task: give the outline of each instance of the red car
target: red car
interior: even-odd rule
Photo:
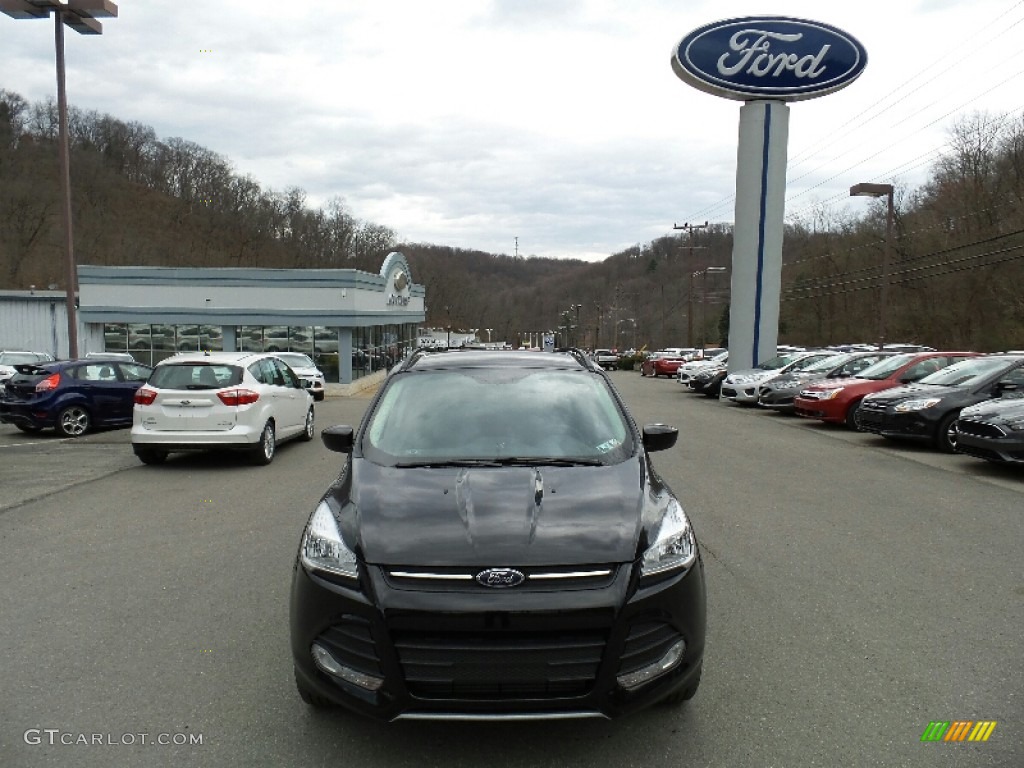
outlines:
[[[672,355],[666,355],[663,353],[653,353],[643,361],[641,368],[641,375],[655,377],[663,376],[672,377],[676,376],[679,366],[686,362],[684,358]]]
[[[978,354],[974,352],[930,352],[926,353],[907,353],[885,358],[863,370],[854,377],[843,379],[820,381],[809,385],[798,394],[794,401],[795,411],[799,416],[835,423],[844,423],[852,429],[856,429],[856,413],[865,395],[916,381],[951,364]]]

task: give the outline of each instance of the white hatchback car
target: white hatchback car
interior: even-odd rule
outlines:
[[[272,353],[246,353],[217,352],[178,354],[158,363],[148,381],[136,392],[131,439],[134,454],[145,464],[161,464],[170,452],[210,449],[232,449],[246,451],[254,463],[265,465],[273,461],[277,444],[293,438],[308,441],[314,437],[314,413],[312,397],[292,370]]]

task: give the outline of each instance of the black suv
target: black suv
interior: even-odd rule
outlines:
[[[674,446],[677,430],[657,423],[638,430],[606,375],[579,354],[471,351],[416,354],[387,378],[358,428],[335,426],[322,433],[326,447],[346,455],[341,473],[321,499],[305,528],[294,570],[291,597],[291,638],[296,681],[301,697],[312,706],[342,705],[382,719],[514,719],[619,716],[659,700],[678,703],[694,696],[700,680],[705,639],[705,589],[703,565],[693,529],[679,502],[653,469],[648,453]]]

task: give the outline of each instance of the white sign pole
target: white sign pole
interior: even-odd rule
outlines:
[[[732,371],[749,369],[776,355],[780,297],[789,114],[789,106],[783,101],[747,101],[740,111],[733,255],[732,264],[728,370]]]

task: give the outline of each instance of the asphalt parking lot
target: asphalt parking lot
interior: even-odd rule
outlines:
[[[288,640],[288,586],[301,528],[321,492],[337,473],[340,459],[317,442],[285,444],[270,467],[250,467],[233,455],[172,457],[164,466],[143,467],[130,452],[127,430],[97,433],[75,441],[22,433],[0,424],[0,712],[0,766],[251,766],[255,765],[500,766],[1014,766],[1024,764],[1024,669],[1021,658],[1024,617],[1024,471],[889,443],[872,436],[722,404],[683,392],[675,382],[615,371],[612,378],[639,422],[668,422],[681,428],[677,448],[654,455],[655,465],[683,501],[700,538],[707,567],[709,622],[704,681],[695,699],[679,709],[657,707],[623,720],[515,724],[375,723],[341,712],[311,712],[293,691]],[[921,743],[922,732],[936,720],[993,720],[997,725],[986,743]],[[317,426],[357,422],[369,399],[330,399],[317,406]]]

